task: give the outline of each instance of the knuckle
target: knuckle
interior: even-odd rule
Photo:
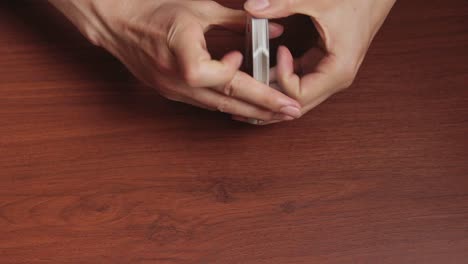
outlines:
[[[235,96],[235,90],[236,90],[234,86],[233,87],[232,83],[227,83],[229,84],[224,85],[222,93],[223,92],[226,96],[233,97]]]
[[[165,74],[169,74],[174,72],[177,68],[170,56],[169,52],[163,51],[158,49],[157,48],[155,53],[151,55],[151,63],[154,65],[158,72]]]
[[[88,29],[85,29],[84,32],[84,34],[88,40],[89,40],[91,44],[97,47],[101,47],[102,45],[101,40],[99,36],[96,31]]]
[[[223,86],[223,88],[222,92],[226,95],[230,97],[234,97],[237,95],[238,91],[237,91],[239,86],[240,87],[242,85],[241,81],[242,83],[241,79],[238,74],[235,74],[235,75],[227,84]]]
[[[192,87],[199,87],[203,86],[203,77],[200,68],[201,67],[191,66],[184,71],[184,79],[187,84]]]
[[[157,70],[159,70],[159,72],[166,74],[172,73],[173,69],[173,65],[169,62],[164,60],[158,60],[160,61],[155,61]]]
[[[230,100],[227,98],[223,98],[218,104],[216,108],[219,112],[226,113],[229,111],[230,107]]]
[[[177,65],[170,59],[168,59],[164,56],[155,56],[155,57],[152,62],[154,66],[157,73],[158,74],[160,74],[164,76],[172,75],[176,73],[177,73]],[[156,59],[159,57],[161,59]]]

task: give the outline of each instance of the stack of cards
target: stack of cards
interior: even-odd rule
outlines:
[[[260,19],[249,17],[247,23],[247,33],[246,31],[247,41],[246,45],[247,47],[247,56],[246,60],[247,64],[247,68],[254,78],[260,82],[269,85],[270,58],[269,43],[269,30],[268,19]]]
[[[256,80],[269,86],[270,57],[269,46],[269,23],[267,19],[260,19],[249,17],[247,19],[246,38],[247,42],[246,47],[247,54],[246,59],[246,66],[247,70]],[[255,119],[249,119],[250,123],[257,125],[261,124],[264,121]]]

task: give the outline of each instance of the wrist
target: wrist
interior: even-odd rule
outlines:
[[[102,24],[96,11],[97,10],[95,6],[97,0],[48,0],[54,6],[77,27],[80,32],[91,42],[96,45],[100,46],[106,32],[104,25]]]

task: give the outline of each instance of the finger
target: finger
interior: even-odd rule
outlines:
[[[263,126],[266,126],[276,124],[283,122],[286,122],[284,121],[272,121],[268,122],[265,122],[259,125]]]
[[[270,82],[270,87],[278,91],[282,92],[282,88],[281,87],[278,83],[274,82],[272,82],[271,84]]]
[[[263,18],[280,18],[287,17],[294,14],[298,14],[313,15],[308,13],[304,13],[305,9],[310,12],[313,7],[317,5],[317,1],[305,0],[296,0],[292,1],[280,0],[248,0],[244,5],[245,10],[251,14],[256,17]]]
[[[294,118],[299,118],[302,114],[300,110],[301,106],[296,100],[290,98],[284,94],[264,84],[257,81],[247,74],[243,72],[237,72],[232,81],[227,84],[228,85],[222,86],[214,87],[217,91],[227,96],[236,98],[254,105],[264,108],[273,112],[286,114]]]
[[[239,52],[231,52],[219,61],[212,59],[206,48],[206,43],[203,30],[201,26],[194,24],[186,25],[175,26],[174,32],[169,39],[169,46],[176,58],[183,77],[186,83],[193,87],[202,87],[222,85],[229,82],[234,76],[241,64],[243,57]]]
[[[277,66],[279,66],[277,65],[274,67],[270,68],[270,75],[269,73],[270,81],[270,87],[272,83],[276,83],[278,80],[278,70]],[[294,72],[300,76],[301,74],[302,76],[302,69],[300,64],[300,60],[296,59],[295,58],[293,64]]]
[[[204,88],[196,88],[190,92],[187,92],[191,87],[186,87],[183,92],[177,94],[165,92],[166,93],[161,92],[161,95],[170,101],[184,103],[203,109],[211,111],[218,111],[234,115],[238,114],[242,114],[249,117],[244,119],[251,120],[248,122],[259,124],[265,122],[270,122],[275,120],[280,121],[285,121],[292,120],[291,117],[280,114],[273,113],[264,109],[249,105],[244,102],[235,100],[231,98],[227,98],[211,90]]]
[[[342,63],[333,56],[328,56],[322,59],[315,68],[300,79],[298,75],[294,73],[293,59],[289,50],[285,47],[280,47],[278,51],[277,80],[285,93],[294,98],[299,98],[304,107],[303,111],[308,111],[324,101],[332,95],[340,90],[349,86],[352,81],[355,71],[350,69],[346,63]]]
[[[270,39],[274,39],[280,37],[284,32],[284,26],[283,26],[280,24],[273,22],[269,22],[269,35]]]
[[[215,109],[221,112],[244,117],[249,118],[268,121],[275,120],[289,120],[293,119],[292,117],[279,113],[272,112],[265,109],[245,102],[237,99],[220,94],[210,89],[198,88],[193,94],[192,100],[196,101],[199,104],[203,105],[207,108],[211,109]]]
[[[231,117],[232,119],[233,120],[245,123],[252,125],[256,125],[259,126],[263,124],[264,122],[265,121],[261,120],[249,118],[244,117],[240,116],[235,116],[235,115]]]
[[[295,59],[293,64],[294,68],[294,72],[299,76],[305,75],[303,73],[309,73],[313,71],[325,56],[325,51],[321,48],[315,47],[306,52],[301,58]],[[273,83],[277,82],[277,68],[276,66],[270,69],[270,82]]]
[[[269,78],[270,84],[276,82],[277,82],[277,68],[276,66],[271,68],[270,68],[269,72],[270,71],[269,75],[270,79]]]
[[[295,73],[294,68],[294,60],[292,55],[288,48],[284,46],[280,46],[278,49],[277,54],[276,79],[279,85],[282,89],[284,93],[294,98],[302,98],[300,91],[301,87],[300,86],[300,77]]]
[[[217,16],[209,20],[210,25],[214,25],[219,26],[232,31],[240,33],[244,33],[246,28],[246,23],[248,18],[245,12],[240,10],[234,10],[223,7],[220,8],[221,12],[217,12],[217,14],[221,14],[223,16]],[[284,27],[280,24],[273,22],[269,22],[269,38],[274,39],[280,37],[284,32]]]
[[[262,126],[274,124],[282,122],[286,122],[291,120],[275,120],[267,121],[249,118],[244,117],[240,116],[232,116],[231,118],[236,121],[247,123],[253,125]]]
[[[185,93],[181,92],[178,93],[170,92],[168,90],[164,91],[160,91],[159,94],[166,99],[170,101],[187,104],[200,108],[211,111],[217,110],[206,105],[200,103],[196,101],[189,97],[189,93]],[[183,91],[187,91],[189,89],[187,89]]]

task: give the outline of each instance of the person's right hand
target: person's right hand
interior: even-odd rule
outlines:
[[[245,27],[245,12],[226,8],[212,1],[170,0],[135,0],[131,1],[121,0],[50,0],[68,16],[94,44],[104,47],[121,60],[135,76],[145,83],[157,89],[160,94],[172,100],[183,102],[207,109],[220,111],[241,117],[266,121],[292,120],[301,116],[301,107],[297,101],[257,81],[239,69],[243,59],[242,54],[238,52],[230,52],[218,61],[212,59],[207,49],[204,34],[211,26],[220,26],[237,31]],[[272,35],[280,36],[282,32],[282,27],[274,25],[270,28]]]
[[[397,0],[248,0],[244,7],[250,14],[256,17],[273,19],[286,17],[296,14],[301,14],[309,16],[320,35],[320,40],[317,46],[312,48],[301,57],[294,59],[289,49],[283,46],[278,49],[277,58],[277,65],[271,72],[271,81],[275,81],[286,94],[300,102],[304,114],[311,110],[334,94],[349,87],[353,82],[370,46],[372,41],[379,30],[396,1]]]

